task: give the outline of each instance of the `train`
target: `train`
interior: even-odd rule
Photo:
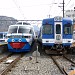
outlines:
[[[40,29],[39,39],[42,45],[42,49],[50,51],[53,50],[59,52],[59,53],[62,52],[62,53],[71,52],[71,47],[73,40],[73,36],[72,38],[73,34],[73,23],[72,19],[68,18],[64,18],[60,16],[55,16],[57,17],[43,19],[41,28]]]
[[[31,50],[32,45],[34,42],[35,34],[34,29],[32,25],[26,22],[18,22],[14,25],[10,25],[8,29],[8,32],[6,38],[7,36],[7,40],[5,41],[7,41],[8,51],[11,52],[27,52]]]
[[[5,42],[6,38],[7,32],[0,32],[0,42]]]

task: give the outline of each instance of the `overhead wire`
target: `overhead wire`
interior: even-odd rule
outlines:
[[[18,10],[19,10],[21,14],[24,18],[25,19],[24,15],[21,8],[17,3],[15,0],[12,0],[16,6]]]
[[[69,0],[66,6],[65,7],[67,7],[67,5],[72,1],[70,0]]]
[[[15,0],[13,0],[13,1],[20,12],[21,14],[24,18],[25,19],[24,15],[21,8],[17,3]],[[52,2],[52,4],[39,4],[42,5],[51,5],[50,8],[49,13],[51,17],[51,12],[53,8],[54,3],[53,5],[53,3],[56,1],[54,0]],[[69,0],[65,7],[67,7],[71,1],[72,0]],[[33,5],[31,6],[30,7],[35,6],[40,6],[38,5]],[[24,7],[28,7],[30,6],[23,6]],[[59,0],[58,1],[58,6],[59,4]],[[61,9],[61,12],[59,14],[63,11]]]
[[[56,10],[54,10],[54,14],[56,14],[58,13],[57,9],[54,8],[52,8]],[[58,1],[58,3],[56,2],[53,4],[57,6],[56,7],[58,6],[59,2],[59,0]],[[56,16],[58,15],[54,15]],[[57,11],[57,12],[56,13],[56,11]]]
[[[58,0],[58,4],[57,7],[60,8],[58,7],[60,3],[60,0]],[[57,13],[59,16],[58,12],[57,10]]]
[[[50,6],[49,13],[49,18],[51,15],[51,13],[50,13],[54,2],[56,1],[54,0]]]
[[[67,5],[72,1],[70,0],[69,0],[65,7],[69,6]],[[59,14],[63,11],[61,10]]]

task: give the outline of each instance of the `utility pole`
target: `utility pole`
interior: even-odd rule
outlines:
[[[59,4],[63,4],[63,6],[57,6],[61,8],[62,7],[63,7],[63,17],[64,19],[64,3],[65,5],[64,1],[64,0],[62,1],[64,2]]]
[[[50,15],[49,13],[49,17],[50,19]]]
[[[65,5],[64,0],[63,1],[62,5],[63,3],[63,19],[64,17],[64,3]]]

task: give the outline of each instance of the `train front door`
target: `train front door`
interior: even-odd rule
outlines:
[[[61,44],[62,42],[62,22],[55,22],[55,26],[54,24],[55,28],[54,26],[55,38],[55,43],[57,44]]]

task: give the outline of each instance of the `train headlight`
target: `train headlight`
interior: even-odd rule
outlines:
[[[7,38],[12,38],[12,36],[7,36]]]
[[[19,43],[20,42],[23,40],[19,39]]]
[[[22,36],[22,38],[31,38],[31,36]]]
[[[16,40],[12,39],[12,43],[13,42]]]

